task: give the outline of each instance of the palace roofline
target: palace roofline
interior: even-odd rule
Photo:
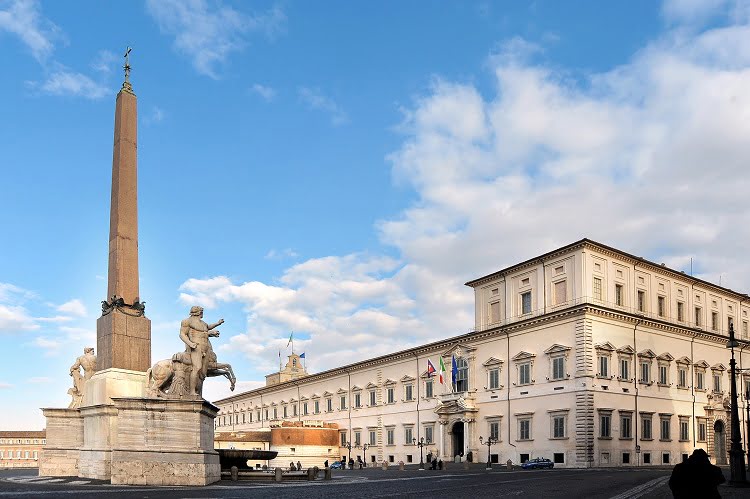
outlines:
[[[486,275],[482,277],[465,282],[465,286],[474,287],[497,277],[502,277],[506,274],[545,260],[550,257],[566,253],[579,247],[592,246],[615,254],[630,260],[634,263],[651,267],[655,270],[665,272],[672,274],[676,277],[693,281],[723,292],[735,295],[740,298],[745,299],[750,299],[747,293],[741,293],[701,279],[663,265],[598,242],[588,238],[584,238],[575,242],[521,262]]]

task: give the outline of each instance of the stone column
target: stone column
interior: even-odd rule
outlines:
[[[468,419],[464,418],[462,420],[463,424],[464,442],[464,447],[463,451],[464,459],[465,460],[468,453],[469,445],[469,428]]]

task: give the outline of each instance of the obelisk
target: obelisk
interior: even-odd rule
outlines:
[[[129,47],[125,55],[125,80],[116,98],[112,174],[107,301],[103,301],[103,313],[97,322],[97,357],[99,370],[114,368],[145,372],[150,366],[150,322],[144,315],[144,308],[139,295],[137,197],[137,99],[130,82]]]

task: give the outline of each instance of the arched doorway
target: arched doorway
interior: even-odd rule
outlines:
[[[718,419],[714,424],[714,451],[716,463],[718,465],[723,465],[727,464],[726,440],[725,427],[724,422]]]
[[[451,432],[452,436],[452,448],[453,456],[459,455],[463,455],[464,445],[464,423],[460,421],[453,424]]]

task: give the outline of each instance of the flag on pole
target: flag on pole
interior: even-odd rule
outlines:
[[[436,372],[436,370],[430,359],[427,359],[427,375],[428,377],[434,375],[432,374]]]
[[[455,386],[457,378],[458,371],[457,362],[454,354],[452,357],[452,384]]]
[[[442,356],[441,356],[439,360],[440,371],[439,376],[439,380],[440,384],[444,384],[446,379],[446,369]]]
[[[304,359],[305,357],[305,352],[304,352],[300,354],[299,357]]]
[[[293,340],[293,331],[290,335],[287,346],[286,347],[288,348],[292,342]]]

